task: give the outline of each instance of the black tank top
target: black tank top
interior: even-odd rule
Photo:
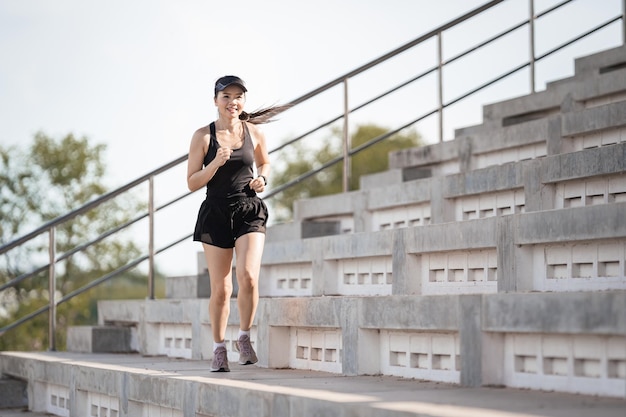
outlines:
[[[249,182],[253,179],[254,149],[249,131],[245,122],[242,122],[244,133],[243,145],[239,149],[234,149],[229,160],[222,166],[218,169],[213,177],[207,184],[207,197],[216,198],[233,198],[251,196],[257,195],[249,186]],[[204,159],[204,166],[208,165],[216,156],[217,150],[220,145],[216,138],[215,122],[210,123],[210,142],[209,147]]]

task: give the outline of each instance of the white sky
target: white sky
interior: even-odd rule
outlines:
[[[88,137],[95,143],[105,143],[110,186],[118,186],[186,153],[193,130],[215,119],[215,111],[212,98],[214,80],[227,73],[241,76],[248,84],[248,109],[291,100],[389,51],[482,4],[488,0],[331,0],[301,1],[276,0],[227,2],[207,0],[0,0],[0,144],[30,144],[37,130],[58,138],[70,133]],[[584,0],[576,13],[578,19],[590,14],[619,12],[621,0]],[[286,135],[299,129],[279,122],[266,130],[271,148],[287,139]],[[512,0],[513,23],[527,17],[528,0]],[[557,78],[572,74],[574,61],[569,57]],[[480,123],[480,105],[474,105],[472,124]],[[538,11],[557,1],[536,0]],[[187,189],[182,172],[179,179],[177,194]],[[459,38],[463,38],[485,27],[460,32]],[[195,272],[195,259],[189,268],[181,268],[184,273]],[[558,34],[562,28],[547,27],[546,31]],[[488,66],[497,65],[499,57],[492,56]],[[396,102],[391,107],[402,107],[404,103]],[[597,43],[590,50],[603,49]]]

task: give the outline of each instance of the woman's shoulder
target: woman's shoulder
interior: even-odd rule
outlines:
[[[250,132],[253,133],[260,132],[261,130],[261,128],[259,124],[252,123],[248,121],[245,121],[243,122]]]
[[[252,123],[248,122],[244,122],[244,123],[253,139],[257,140],[259,139],[263,139],[264,137],[262,128],[257,124]]]
[[[263,132],[259,125],[247,122],[244,122],[248,129],[249,135],[252,141],[253,146],[256,150],[258,144],[264,145],[265,141],[265,137]]]
[[[197,129],[194,133],[192,137],[192,140],[206,141],[206,142],[210,141],[210,136],[211,132],[210,125],[211,124],[204,126]]]

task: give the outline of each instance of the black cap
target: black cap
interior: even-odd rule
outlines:
[[[227,75],[218,79],[215,84],[215,90],[214,90],[216,97],[218,92],[222,91],[226,88],[231,85],[237,85],[242,88],[243,92],[247,92],[247,88],[245,86],[245,82],[240,78],[236,76],[231,75]]]

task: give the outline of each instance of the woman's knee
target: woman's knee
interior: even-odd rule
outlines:
[[[247,269],[237,270],[237,279],[240,292],[242,290],[246,291],[253,290],[257,286],[258,280],[258,275]]]
[[[226,304],[230,299],[232,295],[233,290],[232,285],[228,286],[218,285],[211,285],[211,293],[210,298],[215,302],[222,304]]]

